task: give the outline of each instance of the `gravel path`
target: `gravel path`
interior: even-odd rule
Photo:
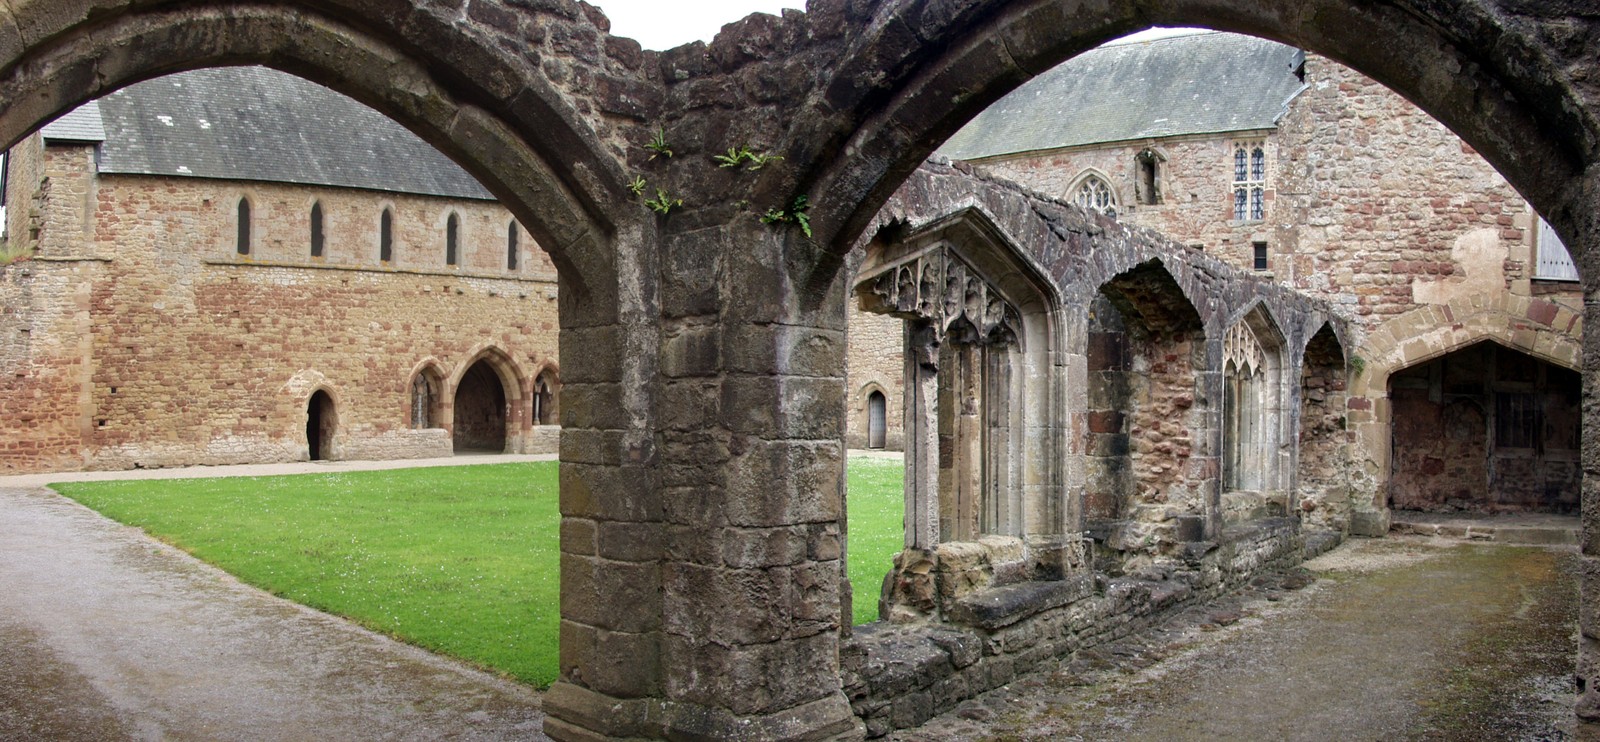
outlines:
[[[1576,602],[1576,555],[1570,550],[1467,544],[1436,539],[1356,540],[1306,565],[1303,579],[1270,580],[1240,596],[1182,615],[1159,630],[1103,647],[975,699],[919,728],[895,735],[900,740],[1544,740],[1564,739],[1570,727]]]
[[[355,627],[349,623],[271,596],[48,491],[0,488],[0,739],[145,740],[455,740],[544,739],[538,692]]]

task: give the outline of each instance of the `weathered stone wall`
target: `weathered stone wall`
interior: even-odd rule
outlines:
[[[493,347],[513,360],[500,371],[508,393],[510,450],[555,450],[552,436],[533,436],[529,397],[534,375],[557,366],[555,269],[526,232],[519,231],[519,269],[506,269],[509,214],[495,203],[275,184],[123,175],[93,176],[90,147],[47,147],[42,175],[50,183],[36,257],[6,269],[34,304],[74,297],[28,317],[43,330],[17,355],[29,393],[7,394],[3,404],[31,406],[5,418],[10,445],[3,462],[10,469],[143,467],[295,460],[306,457],[306,401],[319,387],[332,393],[339,423],[331,455],[342,458],[397,458],[450,454],[449,430],[410,430],[410,377],[425,360],[435,363],[449,380],[443,398],[447,428],[454,382],[479,355]],[[237,254],[236,209],[241,196],[252,202],[251,254]],[[445,265],[445,223],[452,212],[460,216],[460,266]],[[394,256],[386,265],[378,260],[380,215],[385,207],[393,212]],[[310,257],[310,208],[319,202],[324,215],[325,255]],[[49,459],[21,450],[52,450]],[[78,373],[47,372],[67,364]],[[26,416],[34,427],[12,428]],[[67,311],[74,321],[50,319]]]
[[[1262,142],[1269,174],[1278,166],[1278,140],[1270,130],[1091,145],[1052,151],[995,157],[973,162],[984,170],[1063,200],[1073,200],[1073,187],[1089,172],[1103,176],[1116,192],[1118,219],[1131,224],[1151,228],[1178,242],[1207,252],[1244,269],[1252,268],[1253,242],[1275,242],[1277,178],[1268,177],[1265,193],[1266,220],[1234,220],[1234,142]],[[1160,199],[1155,205],[1139,203],[1136,191],[1138,169],[1135,157],[1149,148],[1166,158],[1159,167]],[[1269,271],[1278,268],[1269,258]]]
[[[851,448],[868,448],[868,397],[874,391],[881,391],[885,397],[886,449],[901,450],[904,446],[904,370],[903,366],[904,324],[900,319],[884,315],[860,311],[852,301],[849,311],[847,371],[847,424],[846,443]]]
[[[841,649],[841,672],[853,711],[865,721],[869,737],[920,724],[966,699],[1001,686],[1052,659],[1118,639],[1195,604],[1203,603],[1240,587],[1262,573],[1291,567],[1302,559],[1303,540],[1294,522],[1275,518],[1232,530],[1220,547],[1172,567],[1154,579],[1078,574],[1062,580],[1025,583],[991,589],[968,597],[968,602],[986,609],[964,614],[962,620],[938,625],[902,625],[880,622],[856,628],[853,636]]]

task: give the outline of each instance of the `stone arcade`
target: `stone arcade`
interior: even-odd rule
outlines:
[[[1200,25],[1270,37],[1337,59],[1410,98],[1485,156],[1567,242],[1592,291],[1600,226],[1600,90],[1594,68],[1600,20],[1556,0],[1357,3],[1332,0],[1097,2],[1021,0],[811,2],[808,14],[752,18],[731,26],[712,43],[655,54],[607,34],[603,16],[583,3],[437,0],[326,0],[283,3],[53,0],[11,3],[0,26],[0,139],[9,144],[80,103],[153,75],[218,64],[260,63],[304,76],[359,99],[416,132],[476,176],[550,254],[560,276],[562,463],[562,678],[545,697],[553,737],[815,739],[860,737],[867,700],[906,691],[901,719],[982,688],[970,668],[1001,678],[1039,657],[1215,588],[1250,569],[1300,558],[1295,521],[1272,518],[1275,495],[1247,496],[1230,523],[1219,495],[1223,425],[1211,400],[1225,388],[1221,332],[1256,307],[1241,295],[1256,285],[1219,280],[1212,294],[1184,282],[1198,275],[1156,255],[1105,270],[1132,275],[1101,292],[1127,329],[1127,356],[1107,356],[1103,374],[1141,368],[1140,353],[1202,369],[1186,419],[1203,418],[1184,465],[1197,468],[1172,544],[1216,543],[1197,559],[1184,547],[1173,557],[1198,561],[1190,594],[1137,575],[1100,585],[1050,573],[1056,563],[1077,568],[1069,539],[1025,581],[989,589],[1014,598],[1004,626],[912,636],[937,686],[862,688],[874,637],[851,638],[841,619],[845,308],[856,246],[881,238],[879,212],[938,145],[987,105],[1032,76],[1105,40],[1151,25]],[[1580,718],[1600,717],[1593,610],[1600,595],[1594,478],[1586,476]],[[1340,365],[1321,329],[1262,296],[1266,314],[1249,326],[1264,353],[1281,340],[1278,374],[1292,377],[1301,348],[1324,369]],[[1493,322],[1516,311],[1501,305],[1438,331],[1489,338],[1522,334],[1537,349],[1541,329]],[[1100,226],[1065,209],[1061,218],[1034,217],[1056,246],[1084,240]],[[718,168],[709,156],[743,145],[786,158],[756,173]],[[641,176],[685,205],[664,218],[644,208],[626,185]],[[1195,316],[1144,316],[1142,298],[1174,291],[1190,297]],[[1426,344],[1392,326],[1377,334],[1392,358],[1423,358]],[[1029,522],[1023,488],[1022,542],[1047,540],[1068,520],[1072,496],[1056,503],[1063,522]],[[792,223],[762,224],[767,209],[791,209],[807,195],[810,238]],[[1085,256],[1012,235],[1044,267]],[[1063,487],[1085,482],[1086,457],[1069,452],[1060,463]],[[1584,473],[1595,470],[1597,420],[1585,421]],[[645,143],[664,130],[675,156],[651,160]],[[1584,337],[1586,396],[1600,339]],[[1031,217],[1000,211],[991,221],[1007,233]],[[1138,499],[1105,510],[1117,522],[1141,512]],[[1085,393],[1068,370],[1060,399]],[[1063,431],[1066,446],[1085,446],[1086,429]],[[948,204],[917,213],[950,217],[967,204]],[[1153,395],[1149,404],[1181,408],[1182,398]],[[908,215],[909,235],[934,224]],[[1012,292],[1004,276],[988,275],[987,285]],[[1016,352],[1029,353],[1026,319]],[[1028,298],[1009,297],[1020,316]],[[1075,600],[1081,611],[1050,611]]]

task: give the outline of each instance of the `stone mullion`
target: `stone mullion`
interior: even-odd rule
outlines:
[[[905,393],[903,427],[905,432],[904,473],[905,521],[905,545],[907,549],[931,550],[939,544],[939,465],[938,366],[939,352],[936,333],[928,323],[907,322],[905,332]]]

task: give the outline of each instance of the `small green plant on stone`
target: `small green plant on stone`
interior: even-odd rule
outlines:
[[[809,224],[809,215],[805,212],[809,211],[809,201],[806,195],[802,194],[795,197],[788,207],[784,209],[770,209],[761,217],[761,221],[766,224],[791,223],[797,224],[807,238],[812,237],[812,231]]]
[[[628,185],[629,190],[636,196],[641,196],[646,187],[647,183],[644,177],[640,176],[636,176]]]
[[[673,151],[667,141],[664,127],[659,125],[650,142],[645,145],[647,149],[651,150],[653,153],[649,159],[653,160],[660,155],[670,159],[673,155]]]
[[[1353,377],[1359,377],[1364,373],[1366,365],[1365,359],[1357,355],[1352,355],[1349,360],[1349,366]]]
[[[742,146],[738,148],[730,148],[726,155],[714,155],[713,159],[719,163],[719,167],[725,168],[736,167],[748,162],[748,171],[756,171],[775,161],[783,159],[781,156],[764,153],[756,153],[750,150],[748,146]]]
[[[664,189],[656,188],[655,190],[656,194],[655,198],[646,200],[644,204],[654,211],[660,214],[665,215],[669,214],[672,209],[682,207],[684,203],[681,198],[672,198]]]

